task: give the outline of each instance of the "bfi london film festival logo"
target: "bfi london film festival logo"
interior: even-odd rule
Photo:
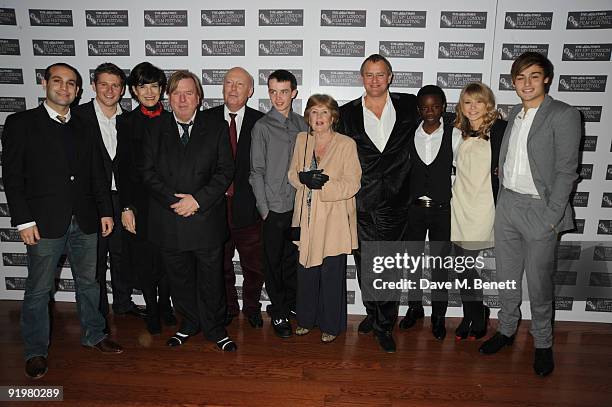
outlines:
[[[425,42],[393,41],[379,41],[379,53],[384,56],[390,58],[424,58],[424,52]]]
[[[318,75],[319,79],[319,86],[346,87],[362,87],[362,79],[359,71],[351,70],[320,70]]]
[[[558,92],[605,92],[607,80],[607,75],[561,75],[559,81]]]
[[[294,40],[291,39],[287,40],[259,40],[258,47],[258,56],[303,56],[303,40]]]
[[[484,59],[484,55],[485,43],[459,42],[439,42],[438,49],[438,59]]]
[[[126,27],[129,25],[128,10],[85,10],[85,19],[87,27]]]
[[[441,11],[440,20],[440,28],[452,28],[475,29],[486,29],[487,19],[487,12],[469,11]]]
[[[0,25],[17,25],[15,9],[13,8],[0,8]]]
[[[564,44],[563,48],[562,57],[562,61],[610,61],[612,52],[612,44],[608,43],[604,44]]]
[[[202,40],[201,45],[202,52],[202,56],[245,56],[245,40]]]
[[[576,191],[577,192],[574,192],[571,198],[571,202],[573,207],[588,207],[589,196],[589,192],[588,191],[584,191],[580,192]]]
[[[145,56],[188,56],[188,40],[145,40]]]
[[[600,298],[590,297],[586,299],[585,311],[590,312],[612,312],[612,298]]]
[[[22,241],[19,232],[16,228],[3,228],[1,229],[0,230],[0,241],[5,242],[12,242],[21,243]]]
[[[130,56],[130,49],[129,40],[88,40],[87,43],[88,52],[88,56]]]
[[[89,80],[90,84],[94,84],[95,69],[89,69]],[[122,69],[127,78],[130,74],[130,69]],[[44,74],[44,69],[37,70],[37,75],[38,75],[38,71],[41,71],[41,79]]]
[[[60,10],[38,9],[29,9],[30,26],[61,26],[68,27],[73,26],[73,21],[72,10]]]
[[[591,272],[589,278],[589,286],[594,287],[605,287],[612,288],[612,273],[604,272]]]
[[[0,39],[0,55],[7,55],[20,56],[20,48],[19,39]]]
[[[26,101],[25,97],[12,97],[2,96],[0,99],[0,112],[6,112],[10,113],[15,112],[20,112],[26,110]]]
[[[577,11],[568,13],[566,29],[570,30],[579,29],[607,29],[612,28],[612,10],[605,10],[603,11]]]
[[[257,74],[258,84],[262,86],[267,86],[268,76],[277,69],[259,69]],[[303,69],[286,69],[290,72],[296,77],[297,82],[298,86],[302,86],[303,82]]]
[[[500,73],[498,90],[503,91],[511,91],[515,90],[515,88],[513,84],[512,79],[510,74],[501,74]]]
[[[393,10],[381,10],[380,19],[380,27],[412,28],[426,28],[426,19],[427,11]]]
[[[604,192],[602,196],[601,207],[604,208],[612,208],[612,192]]]
[[[591,136],[585,135],[581,140],[580,147],[580,151],[587,152],[595,152],[597,148],[597,143],[598,137],[596,136]]]
[[[343,40],[320,40],[320,57],[365,57],[365,41]]]
[[[612,261],[612,247],[604,245],[596,245],[594,248],[593,256],[593,260],[596,261]]]
[[[593,164],[580,163],[578,166],[579,170],[579,172],[580,180],[591,180],[592,178],[593,168]]]
[[[263,113],[268,113],[272,107],[271,102],[269,98],[265,98],[267,99],[258,99],[258,110],[262,112]],[[293,111],[297,113],[302,114],[303,110],[302,104],[302,100],[300,99],[294,99],[292,105]]]
[[[553,12],[506,12],[504,22],[504,29],[521,30],[551,30],[553,17]]]
[[[444,89],[462,89],[466,85],[473,82],[478,82],[482,81],[482,73],[475,73],[453,72],[437,72],[437,85]]]
[[[0,203],[0,217],[10,217],[10,212],[7,203]]]
[[[245,9],[227,10],[216,10],[208,9],[206,10],[201,10],[201,26],[245,26]]]
[[[224,99],[222,98],[204,98],[202,101],[202,106],[204,110],[219,106],[224,104]]]
[[[366,10],[321,10],[320,17],[320,26],[345,27],[366,27]]]
[[[75,40],[37,40],[32,40],[33,48],[33,54],[36,56],[75,56]]]
[[[423,72],[393,71],[393,77],[391,87],[396,88],[407,88],[420,89],[423,85]]]
[[[224,77],[228,69],[202,69],[202,85],[222,85]]]
[[[507,120],[510,114],[510,112],[515,105],[513,104],[497,104],[497,108],[496,109],[500,114],[502,119]]]
[[[602,106],[593,105],[589,106],[573,106],[580,111],[582,118],[584,122],[600,122],[602,114]]]
[[[501,60],[515,60],[517,57],[526,52],[536,52],[546,57],[548,56],[549,46],[548,44],[516,44],[506,43],[502,45]]]
[[[187,10],[144,10],[144,27],[184,27],[188,26],[188,15]]]
[[[303,26],[304,16],[304,9],[260,9],[258,15],[259,26]]]
[[[23,77],[23,70],[20,68],[0,68],[0,84],[24,84]]]
[[[27,257],[26,253],[2,253],[3,266],[17,266],[15,267],[23,266],[27,266]]]
[[[571,231],[570,232],[570,233],[577,234],[582,234],[584,233],[585,219],[580,218],[576,218],[574,221],[575,225],[575,229]]]
[[[612,164],[610,164],[607,166],[606,175],[605,179],[608,180],[612,180]]]
[[[598,227],[597,234],[600,235],[612,235],[612,220],[608,219],[606,220],[600,219],[598,223]]]

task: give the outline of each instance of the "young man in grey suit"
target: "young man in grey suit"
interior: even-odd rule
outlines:
[[[501,186],[494,226],[497,281],[516,280],[516,288],[498,291],[501,307],[498,317],[498,332],[481,346],[480,353],[492,354],[512,344],[520,317],[522,273],[526,273],[532,318],[531,333],[534,339],[535,351],[534,371],[541,376],[546,376],[554,370],[552,346],[553,290],[554,255],[559,233],[573,228],[572,211],[569,202],[569,195],[578,176],[577,171],[581,125],[580,114],[576,109],[547,95],[553,75],[553,64],[545,57],[535,52],[527,52],[517,58],[511,67],[511,76],[517,95],[521,98],[522,104],[514,107],[510,113],[500,153],[499,177]]]

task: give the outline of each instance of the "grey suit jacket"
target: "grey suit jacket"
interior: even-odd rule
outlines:
[[[571,106],[546,95],[536,114],[529,132],[527,142],[528,157],[532,176],[536,189],[546,205],[546,209],[542,216],[547,223],[554,226],[558,232],[572,229],[574,225],[571,207],[569,203],[569,196],[578,177],[577,170],[579,155],[579,146],[582,130],[581,119],[579,111]],[[508,149],[509,140],[516,115],[522,110],[522,105],[517,105],[511,111],[508,117],[508,122],[501,147],[499,165],[499,173],[500,185],[503,185],[503,169]]]

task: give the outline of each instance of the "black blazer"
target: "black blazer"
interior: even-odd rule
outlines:
[[[158,133],[161,117],[172,115],[166,111],[162,111],[160,116],[153,118],[146,117],[138,108],[117,117],[117,152],[115,160],[119,169],[115,179],[119,194],[121,208],[131,208],[136,216],[136,238],[143,241],[148,239],[149,192],[144,183],[140,169],[143,158],[143,138],[152,133]]]
[[[106,179],[99,147],[92,128],[77,115],[72,114],[67,125],[74,131],[73,146],[76,159],[73,171],[70,170],[66,149],[63,140],[52,133],[55,123],[50,118],[45,108],[42,104],[36,108],[13,114],[7,117],[2,138],[3,149],[2,170],[6,196],[11,216],[11,225],[15,226],[35,221],[42,238],[58,238],[65,235],[74,213],[81,230],[87,234],[96,233],[100,227],[100,217],[109,217],[113,215],[108,184]]]
[[[251,131],[255,122],[265,115],[261,112],[246,106],[238,140],[237,152],[235,162],[235,171],[233,179],[234,185],[234,198],[232,201],[232,227],[239,228],[252,225],[257,222],[260,218],[256,205],[256,200],[251,186],[249,182],[250,165]],[[212,120],[218,121],[221,120],[225,121],[224,114],[224,106],[221,105],[204,111],[202,115],[205,121]]]
[[[489,138],[491,149],[491,179],[494,202],[496,204],[499,187],[499,158],[501,146],[505,130],[507,125],[507,121],[501,119],[497,119],[490,130],[490,140]]]
[[[361,98],[356,99],[342,106],[340,110],[339,132],[353,138],[357,144],[358,154],[362,169],[361,188],[356,197],[357,211],[367,212],[381,207],[394,208],[406,207],[409,203],[408,176],[411,166],[411,159],[408,147],[411,132],[417,127],[418,119],[415,96],[411,94],[391,93],[390,97],[396,112],[396,121],[388,141],[383,151],[379,151],[365,131]]]
[[[228,232],[224,194],[229,186],[234,172],[234,165],[228,133],[228,127],[225,121],[204,120],[202,112],[197,112],[187,147],[181,144],[178,128],[173,115],[166,115],[159,120],[159,132],[148,134],[143,141],[143,152],[142,173],[144,182],[150,193],[149,222],[149,240],[164,248],[184,251],[221,246],[228,237]],[[191,193],[201,206],[195,215],[186,218],[175,214],[170,205],[178,201],[175,193]]]

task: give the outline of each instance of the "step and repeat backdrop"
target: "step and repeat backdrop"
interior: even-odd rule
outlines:
[[[436,84],[445,89],[450,110],[454,110],[461,88],[469,82],[481,81],[493,88],[502,117],[519,101],[513,89],[509,71],[513,60],[524,51],[545,53],[555,66],[555,75],[549,94],[580,109],[585,122],[581,150],[580,181],[572,198],[576,216],[576,230],[563,236],[559,247],[556,297],[557,319],[612,322],[612,108],[607,82],[612,72],[612,3],[608,0],[550,0],[537,2],[526,0],[475,0],[460,3],[453,0],[427,2],[340,0],[333,2],[313,0],[304,5],[297,2],[236,0],[224,8],[222,3],[183,0],[135,2],[108,0],[101,3],[70,0],[0,0],[0,132],[8,114],[38,106],[44,95],[40,85],[45,66],[63,60],[78,68],[85,80],[101,62],[113,62],[128,72],[137,63],[148,60],[170,74],[177,69],[188,69],[201,76],[204,89],[203,109],[222,104],[221,79],[228,68],[239,65],[247,69],[255,78],[255,92],[248,105],[265,112],[271,109],[265,80],[273,69],[285,68],[297,75],[299,92],[293,109],[301,113],[310,93],[329,93],[342,104],[363,94],[358,67],[366,56],[376,52],[388,57],[394,68],[392,91],[414,93],[423,85]],[[0,299],[21,299],[27,274],[25,249],[16,230],[10,226],[10,217],[0,177]],[[74,285],[67,260],[58,266],[57,300],[74,301]],[[351,258],[347,276],[349,314],[365,314]],[[485,250],[487,260],[483,278],[494,279],[494,252]],[[449,316],[461,316],[459,296],[451,291]],[[489,291],[485,300],[495,309],[498,305],[496,291]],[[90,85],[84,85],[83,102],[94,97]],[[523,303],[523,316],[530,318],[528,302]],[[133,103],[127,96],[121,104],[130,109]]]

